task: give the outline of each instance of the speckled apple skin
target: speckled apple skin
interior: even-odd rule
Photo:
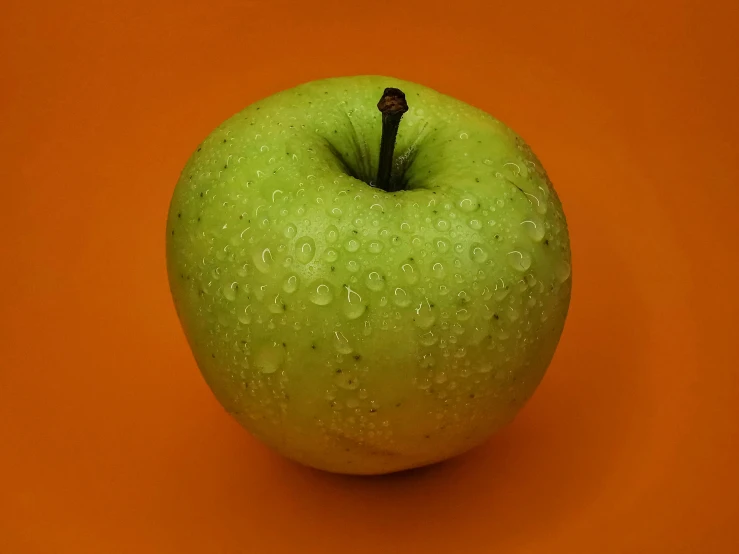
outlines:
[[[365,474],[387,473],[437,462],[470,449],[510,422],[541,381],[563,330],[571,293],[571,259],[567,226],[562,206],[541,164],[520,136],[485,112],[423,86],[389,77],[363,76],[313,81],[254,103],[222,124],[199,145],[185,166],[174,192],[167,222],[167,260],[170,285],[177,312],[200,370],[219,401],[244,427],[275,450],[303,464],[335,472]],[[410,108],[400,124],[394,174],[407,189],[393,194],[370,186],[377,166],[381,127],[377,104],[386,86],[404,90]]]

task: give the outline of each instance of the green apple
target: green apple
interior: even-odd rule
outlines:
[[[485,112],[418,84],[378,75],[318,80],[265,98],[229,119],[209,135],[188,160],[173,194],[167,226],[167,257],[170,285],[177,312],[200,370],[220,403],[249,431],[283,455],[309,466],[342,473],[379,474],[430,464],[469,450],[510,421],[536,388],[552,358],[564,325],[571,292],[569,238],[562,206],[540,162],[519,136]]]

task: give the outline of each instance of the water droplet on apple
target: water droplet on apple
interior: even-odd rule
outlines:
[[[337,260],[338,258],[338,253],[335,249],[331,248],[330,248],[325,251],[324,255],[324,259],[329,262],[333,262]]]
[[[438,262],[436,262],[432,267],[432,271],[434,275],[437,279],[442,279],[445,277],[446,273],[445,269],[442,263]]]
[[[438,252],[440,253],[444,253],[448,251],[449,247],[449,243],[443,239],[437,239],[435,243]]]
[[[381,242],[377,241],[373,241],[369,243],[368,247],[367,247],[369,252],[375,254],[380,253],[383,249],[383,245]]]
[[[478,230],[482,228],[482,223],[480,220],[476,219],[472,219],[468,221],[468,226],[474,230]]]
[[[270,248],[262,248],[255,251],[252,256],[255,267],[262,273],[268,273],[274,261],[272,255]]]
[[[363,315],[366,309],[366,307],[363,303],[359,302],[354,302],[350,303],[344,303],[344,312],[347,318],[351,320],[357,319]]]
[[[312,289],[309,295],[309,300],[316,305],[323,306],[329,304],[333,299],[333,293],[329,284],[323,280],[312,284]]]
[[[295,237],[297,233],[297,227],[293,224],[289,224],[285,227],[284,232],[284,236],[290,239],[291,239]]]
[[[409,305],[411,301],[411,299],[407,292],[403,288],[397,287],[394,291],[393,300],[396,305],[400,307],[405,307]]]
[[[555,275],[559,283],[563,283],[568,280],[571,274],[571,267],[570,263],[565,260],[563,260],[555,266]]]
[[[415,309],[416,314],[414,317],[414,324],[421,329],[429,329],[435,322],[436,318],[428,300],[426,300],[418,305]]]
[[[254,360],[254,364],[262,373],[269,374],[273,373],[279,369],[284,364],[285,354],[284,348],[281,343],[271,342],[271,343],[262,347],[257,353]]]
[[[537,220],[524,220],[521,224],[525,229],[527,233],[532,240],[536,242],[540,242],[544,238],[545,231],[543,223]]]
[[[470,311],[464,308],[460,309],[456,311],[456,316],[459,321],[465,321],[469,319],[471,314]]]
[[[435,344],[438,340],[438,336],[433,333],[432,331],[428,331],[420,336],[419,339],[420,343],[425,346],[431,346]]]
[[[411,261],[407,261],[401,265],[400,269],[405,279],[408,284],[414,284],[418,282],[419,278],[419,271],[416,265]]]
[[[355,291],[351,287],[347,286],[346,289],[347,294],[346,301],[344,304],[344,312],[347,318],[351,320],[356,319],[362,315],[365,312],[366,308],[361,296]]]
[[[483,244],[479,243],[473,243],[470,248],[470,258],[477,263],[481,263],[485,262],[488,258],[488,254],[487,249]]]
[[[515,321],[519,319],[520,315],[519,311],[515,308],[511,306],[507,311],[507,315],[508,317],[511,321]]]
[[[336,331],[334,334],[334,349],[341,354],[349,354],[353,352],[353,349],[348,340],[343,333]]]
[[[460,132],[459,138],[465,140],[463,139],[468,139],[469,137],[468,133],[464,132],[462,132],[461,134]]]
[[[283,299],[277,294],[273,299],[268,305],[268,309],[271,313],[276,314],[280,314],[285,311]]]
[[[507,253],[507,258],[510,266],[519,271],[523,272],[529,269],[531,265],[532,260],[530,254],[523,250],[515,250]]]
[[[446,231],[448,230],[450,226],[448,221],[443,219],[438,219],[435,225],[436,227],[439,231]]]
[[[249,306],[248,306],[244,308],[244,310],[239,312],[237,316],[238,321],[243,324],[247,325],[251,323],[251,315],[249,310]]]
[[[338,238],[338,234],[339,236],[338,230],[335,226],[331,225],[326,230],[326,238],[329,243],[335,243]]]
[[[352,398],[348,398],[345,403],[348,409],[354,409],[358,407],[360,403],[358,399],[353,397]]]
[[[222,288],[222,293],[225,298],[230,301],[235,300],[236,296],[236,291],[238,288],[238,284],[235,282],[228,284],[224,284]]]
[[[349,372],[341,369],[337,369],[335,373],[334,381],[337,386],[345,390],[356,390],[359,386],[359,380],[353,375]]]
[[[365,280],[366,285],[369,289],[377,292],[383,290],[385,286],[385,280],[383,276],[377,271],[370,271],[367,276]]]
[[[354,239],[350,239],[345,243],[344,248],[349,252],[355,252],[360,248],[360,244],[358,240]]]
[[[441,371],[435,375],[434,380],[437,384],[441,384],[445,383],[448,379],[447,375],[445,372]]]
[[[353,273],[357,272],[360,268],[360,266],[358,262],[354,260],[349,260],[346,264],[347,270]],[[356,280],[357,279],[353,277],[352,279]]]
[[[547,213],[550,193],[546,187],[539,186],[536,195],[527,195],[531,201],[535,208],[538,213],[543,215]]]
[[[296,291],[299,285],[299,279],[296,274],[291,274],[293,275],[288,276],[283,285],[283,289],[286,293],[291,294]]]
[[[458,205],[461,211],[468,213],[475,211],[479,208],[479,202],[477,198],[473,196],[469,195],[461,199]]]
[[[337,207],[335,207],[330,210],[331,217],[332,216],[337,218],[340,217],[343,213],[341,209]]]
[[[303,264],[306,264],[313,260],[316,251],[315,242],[312,237],[301,237],[296,243],[295,248],[295,256],[298,261]]]

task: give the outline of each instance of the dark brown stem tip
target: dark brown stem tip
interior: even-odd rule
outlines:
[[[408,111],[408,106],[406,102],[405,95],[402,91],[396,88],[386,88],[377,106],[380,112],[385,116],[396,115],[401,116]]]

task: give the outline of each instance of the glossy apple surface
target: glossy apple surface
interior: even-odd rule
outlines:
[[[391,472],[443,460],[474,447],[511,420],[537,387],[554,353],[565,322],[571,292],[569,239],[562,206],[541,164],[521,138],[491,115],[426,87],[388,77],[368,76],[315,81],[274,95],[252,105],[223,123],[197,148],[183,170],[172,199],[167,226],[167,258],[170,284],[177,311],[198,366],[219,401],[245,428],[285,456],[314,467],[337,472],[369,474]],[[381,127],[377,103],[387,86],[403,89],[410,107],[399,126],[393,174],[404,190],[392,193],[370,186],[377,172]]]

